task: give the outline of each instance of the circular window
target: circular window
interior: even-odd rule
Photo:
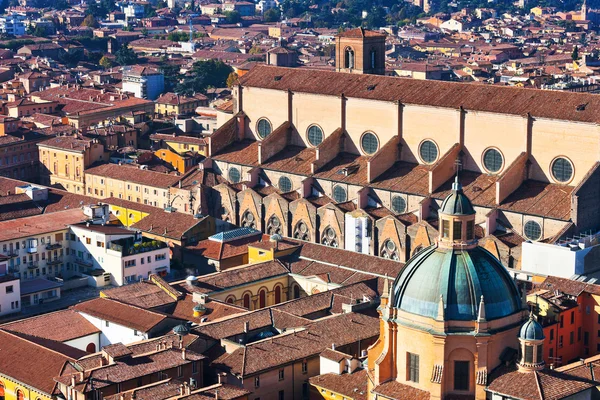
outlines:
[[[387,240],[385,246],[387,250],[391,251],[395,251],[396,247],[395,243],[391,240]]]
[[[555,180],[562,183],[570,181],[573,175],[573,168],[571,163],[568,159],[561,157],[554,159],[552,166],[552,174]]]
[[[347,200],[347,196],[346,191],[343,187],[339,186],[335,186],[333,190],[333,198],[337,203],[341,203],[346,201]]]
[[[280,225],[280,221],[278,217],[277,216],[273,216],[270,221],[272,226],[275,227],[279,227]]]
[[[278,185],[280,190],[284,193],[290,192],[292,189],[292,185],[291,180],[287,177],[283,176],[279,178],[279,180]]]
[[[254,220],[254,216],[251,212],[247,211],[244,217],[244,219],[249,222],[255,221]]]
[[[325,235],[330,239],[334,239],[336,235],[335,236],[335,231],[331,228],[327,228],[325,232]]]
[[[484,167],[490,172],[495,173],[501,170],[503,163],[503,158],[500,152],[493,148],[489,148],[491,149],[486,150],[484,154],[483,161]]]
[[[272,131],[272,127],[270,122],[266,119],[260,119],[257,124],[257,128],[258,134],[261,138],[264,138],[268,136]]]
[[[426,163],[432,163],[436,161],[438,157],[438,150],[436,145],[433,141],[429,140],[424,140],[421,144],[419,151],[420,156],[422,160]]]
[[[392,209],[395,213],[400,214],[404,213],[406,210],[406,202],[404,198],[400,196],[394,196],[392,199]]]
[[[322,143],[323,139],[323,132],[321,128],[318,126],[314,125],[308,128],[308,140],[310,144],[316,147],[317,146]]]
[[[378,149],[378,145],[379,145],[377,137],[372,133],[368,132],[362,136],[361,143],[363,151],[367,154],[370,155],[374,154]]]
[[[538,241],[541,237],[541,228],[540,224],[534,221],[529,221],[525,224],[524,229],[524,235],[529,239],[533,241]]]
[[[231,183],[236,183],[240,182],[241,178],[241,174],[239,170],[236,168],[232,167],[229,169],[228,176]]]

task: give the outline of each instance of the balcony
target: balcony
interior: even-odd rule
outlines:
[[[19,251],[17,250],[12,249],[10,250],[9,250],[5,253],[4,254],[9,257],[11,258],[18,257],[19,255]]]
[[[29,269],[31,270],[39,268],[39,262],[37,261],[31,261],[33,262],[29,262],[25,265],[27,265],[27,269]]]
[[[52,250],[62,248],[62,244],[58,242],[50,244],[48,244],[46,246],[46,250]]]
[[[79,258],[75,258],[74,262],[80,265],[89,267],[93,267],[93,261],[90,260],[90,261]]]
[[[49,258],[46,263],[48,266],[53,265],[55,265],[63,263],[63,257],[61,256],[51,259]]]
[[[31,254],[33,253],[37,253],[38,249],[38,247],[36,246],[34,247],[27,247],[26,249],[27,253]]]

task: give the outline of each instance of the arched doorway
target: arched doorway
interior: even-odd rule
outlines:
[[[296,299],[300,298],[300,287],[298,285],[294,285],[293,290],[293,298]]]
[[[86,352],[91,353],[95,353],[96,351],[96,345],[93,343],[89,343],[86,348]]]
[[[259,308],[263,308],[266,307],[266,291],[264,290],[260,290],[259,293]]]
[[[234,304],[235,300],[236,299],[232,296],[231,296],[226,299],[226,303],[230,304]]]
[[[18,390],[17,388],[16,395],[17,400],[24,400],[24,395],[23,390],[22,392],[19,388]]]
[[[281,301],[281,288],[280,286],[276,286],[274,291],[275,293],[275,304],[279,304]]]
[[[0,400],[5,400],[5,388],[3,383],[1,381],[0,383]]]
[[[247,292],[243,297],[243,306],[248,309],[250,309],[250,296]]]

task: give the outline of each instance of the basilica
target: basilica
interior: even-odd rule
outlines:
[[[422,249],[433,244],[442,228],[437,221],[443,200],[451,192],[454,176],[459,170],[464,191],[474,204],[473,236],[508,268],[519,268],[521,243],[527,240],[554,243],[565,237],[600,228],[600,210],[595,206],[600,198],[599,141],[600,99],[595,95],[484,85],[410,79],[384,76],[385,36],[359,28],[343,32],[336,38],[337,72],[258,65],[241,77],[234,89],[234,114],[207,139],[207,158],[203,168],[211,168],[224,179],[212,188],[211,208],[200,210],[235,224],[331,246],[405,262]]]

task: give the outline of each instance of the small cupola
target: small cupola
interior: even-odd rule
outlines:
[[[475,234],[475,219],[476,213],[469,198],[463,193],[462,186],[459,182],[457,176],[452,186],[452,191],[443,202],[439,211],[439,244],[443,247],[470,248],[476,245]]]
[[[519,369],[523,371],[539,370],[544,368],[543,351],[543,342],[545,338],[542,327],[536,320],[531,312],[529,319],[522,326],[519,333],[520,353]]]

